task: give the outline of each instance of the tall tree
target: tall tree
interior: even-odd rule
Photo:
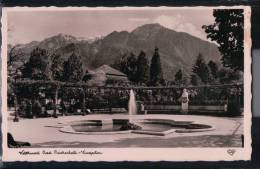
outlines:
[[[192,74],[191,77],[190,83],[194,86],[196,86],[200,84],[201,83],[200,79],[196,74]]]
[[[136,72],[137,80],[138,82],[145,83],[148,81],[149,75],[149,65],[147,57],[144,51],[141,51],[139,55],[138,54],[137,63],[137,74]]]
[[[210,74],[210,72],[205,60],[204,61],[204,56],[203,58],[202,54],[199,54],[197,57],[197,58],[194,65],[193,64],[192,72],[198,76],[204,84],[208,84],[209,83],[211,79]]]
[[[119,70],[124,73],[127,74],[127,54],[123,54],[120,59],[115,61],[114,64],[111,65],[112,67],[118,70]]]
[[[240,81],[243,81],[243,76],[241,76],[240,71],[236,71],[228,68],[223,68],[219,70],[218,75],[218,76],[220,83],[225,84],[232,83]]]
[[[137,59],[135,55],[136,54],[130,53],[130,56],[127,57],[126,69],[126,73],[130,81],[136,82],[138,81],[137,68]]]
[[[216,22],[211,25],[207,25],[209,26],[203,25],[202,27],[208,35],[207,34],[207,38],[209,38],[213,41],[215,41],[219,44],[218,48],[222,55],[222,62],[224,67],[228,67],[235,70],[239,70],[243,71],[244,63],[244,52],[243,54],[244,48],[244,42],[243,44],[244,36],[244,20],[243,9],[215,9],[213,12],[213,16],[215,17],[215,21]]]
[[[37,80],[50,80],[51,78],[50,70],[49,57],[47,50],[36,47],[31,53],[30,56],[29,61],[24,64],[24,68],[22,70],[23,77],[29,78]]]
[[[15,65],[13,64],[18,61],[22,61],[22,62],[24,61],[20,58],[23,58],[25,54],[24,55],[24,51],[23,53],[21,49],[18,48],[22,45],[18,45],[12,46],[10,44],[10,48],[8,45],[8,54],[7,63],[7,67],[9,68]]]
[[[218,69],[219,69],[217,63],[211,60],[208,62],[208,66],[210,69],[211,74],[214,79],[217,79]]]
[[[175,84],[180,85],[182,84],[183,76],[182,71],[180,68],[175,75]]]
[[[68,60],[64,62],[64,72],[63,76],[64,81],[73,82],[77,82],[82,80],[83,74],[83,68],[81,58],[80,56],[73,53],[68,59]]]
[[[113,67],[116,69],[117,69],[126,74],[129,80],[133,82],[138,82],[139,78],[137,72],[137,59],[134,53],[131,52],[130,54],[124,54],[121,58],[121,59],[115,62],[112,66]]]
[[[154,53],[154,54],[151,61],[150,72],[150,84],[153,85],[158,85],[158,84],[163,82],[164,78],[163,79],[163,74],[161,66],[159,51],[159,50],[156,46]]]
[[[52,75],[52,79],[60,81],[63,81],[63,70],[64,66],[63,68],[64,61],[61,56],[62,55],[56,54],[55,53],[50,57],[52,58],[51,71]]]

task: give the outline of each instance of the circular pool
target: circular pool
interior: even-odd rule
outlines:
[[[131,133],[140,134],[159,135],[164,136],[162,135],[167,135],[174,132],[179,133],[200,132],[214,130],[212,126],[205,124],[201,124],[195,123],[191,121],[177,121],[165,119],[145,119],[135,120],[132,124],[138,126],[138,129],[133,130],[129,129],[125,129],[123,126],[129,124],[129,119],[105,119],[103,120],[79,120],[70,122],[64,125],[59,131],[67,133],[78,134],[122,134]]]

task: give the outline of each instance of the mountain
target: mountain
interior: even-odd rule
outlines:
[[[22,58],[26,60],[29,58],[30,51],[32,51],[36,46],[49,50],[50,53],[55,52],[61,54],[65,59],[74,52],[80,54],[83,60],[84,68],[93,69],[105,64],[110,65],[120,58],[125,54],[132,52],[136,55],[138,55],[142,49],[147,55],[149,60],[151,60],[155,47],[159,47],[159,53],[161,57],[161,61],[164,75],[167,79],[174,79],[174,75],[178,69],[182,69],[187,76],[189,76],[191,72],[191,67],[195,60],[197,55],[200,53],[204,56],[207,61],[209,60],[220,61],[221,56],[216,45],[193,36],[187,33],[175,31],[164,27],[158,24],[147,24],[137,28],[131,32],[123,31],[119,32],[115,31],[102,38],[98,38],[93,41],[81,40],[69,35],[60,34],[46,39],[40,42],[33,42],[19,46],[19,50],[23,51],[26,57]]]

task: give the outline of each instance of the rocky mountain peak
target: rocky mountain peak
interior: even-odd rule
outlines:
[[[159,52],[161,59],[162,67],[165,77],[169,79],[174,79],[173,74],[182,68],[184,72],[188,77],[191,72],[191,67],[200,52],[208,62],[208,60],[220,61],[221,56],[216,45],[195,37],[187,33],[179,32],[174,31],[156,23],[151,24],[147,24],[140,26],[131,32],[123,31],[114,31],[102,38],[89,43],[85,40],[79,39],[71,35],[59,34],[45,39],[37,43],[24,44],[24,46],[20,48],[25,53],[25,57],[23,59],[27,60],[30,56],[30,52],[36,47],[44,48],[50,51],[60,53],[66,60],[73,52],[77,52],[81,56],[84,67],[92,68],[96,68],[104,64],[112,65],[121,58],[121,57],[130,52],[134,53],[135,55],[139,55],[140,51],[144,51],[146,54],[149,60],[152,58],[155,47],[159,47]]]

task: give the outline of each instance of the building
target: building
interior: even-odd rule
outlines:
[[[89,71],[89,76],[91,76],[90,80],[87,81],[87,83],[91,86],[101,86],[114,84],[113,85],[119,84],[117,85],[128,84],[129,82],[129,81],[126,74],[123,73],[118,70],[115,69],[105,64],[101,66],[92,71]]]

